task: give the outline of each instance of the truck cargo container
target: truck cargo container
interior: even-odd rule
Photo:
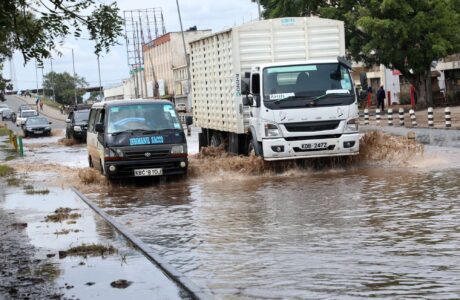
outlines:
[[[352,155],[359,153],[358,114],[357,97],[350,72],[351,66],[345,59],[344,23],[340,21],[313,17],[301,18],[296,17],[255,21],[198,39],[190,43],[191,49],[192,107],[195,126],[203,128],[199,138],[200,147],[211,146],[224,146],[229,152],[237,154],[255,154],[267,160],[273,160]]]

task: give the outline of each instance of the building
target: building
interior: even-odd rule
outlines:
[[[187,111],[190,111],[191,105],[190,107],[190,102],[188,98],[189,94],[189,90],[190,86],[189,85],[187,65],[183,65],[173,69],[174,89],[174,99],[176,104],[181,103],[185,103],[187,107]]]
[[[162,98],[175,100],[176,84],[181,83],[179,99],[184,100],[184,91],[182,87],[188,85],[183,83],[184,79],[183,76],[185,71],[185,81],[188,77],[186,57],[184,53],[184,49],[181,32],[170,32],[151,41],[143,46],[144,66],[148,98]],[[200,38],[211,33],[211,30],[196,30],[196,28],[192,28],[184,32],[187,51],[189,51],[189,42]]]
[[[130,77],[129,79],[123,80],[123,83],[109,88],[104,88],[104,99],[107,100],[133,99],[135,99],[135,77]]]

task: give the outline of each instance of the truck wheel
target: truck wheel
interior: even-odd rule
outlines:
[[[213,134],[211,138],[210,145],[210,146],[214,147],[218,147],[222,144],[221,137],[219,134]]]
[[[251,138],[249,141],[248,145],[247,152],[249,156],[253,155],[258,156],[262,156],[262,148],[261,143],[259,143]]]
[[[255,145],[253,139],[251,138],[248,144],[248,151],[247,149],[248,156],[253,156],[251,155],[257,156]]]

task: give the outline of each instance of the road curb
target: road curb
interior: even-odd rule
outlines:
[[[182,273],[177,270],[164,260],[164,259],[138,238],[132,234],[122,225],[116,221],[102,210],[90,200],[75,187],[71,187],[72,191],[84,202],[107,222],[112,226],[129,241],[149,260],[156,265],[169,277],[192,296],[193,299],[203,299],[201,300],[213,299],[213,297],[209,295],[201,288],[196,285]]]

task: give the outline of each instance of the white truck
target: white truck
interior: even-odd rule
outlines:
[[[350,73],[351,67],[344,57],[345,51],[344,25],[341,21],[311,17],[305,18],[283,18],[252,22],[201,38],[190,43],[191,49],[192,105],[195,125],[203,129],[199,137],[199,147],[223,145],[229,152],[237,154],[256,154],[266,161],[318,157],[354,155],[359,153],[358,115],[358,99]]]

